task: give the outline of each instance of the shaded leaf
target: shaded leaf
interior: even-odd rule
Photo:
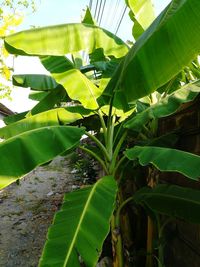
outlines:
[[[39,103],[30,110],[29,114],[34,115],[48,110],[54,108],[56,104],[60,104],[64,99],[65,95],[66,97],[66,92],[63,87],[59,87],[59,85],[57,88],[49,92],[48,95],[43,98],[42,99]]]
[[[25,111],[25,112],[20,113],[4,117],[3,120],[6,125],[11,124],[17,121],[24,119],[26,115],[28,112],[29,111]]]
[[[200,156],[179,150],[169,148],[165,148],[149,146],[142,147],[138,146],[133,147],[133,148],[126,150],[125,155],[131,160],[138,159],[140,164],[143,166],[145,166],[151,163],[158,169],[161,171],[178,172],[194,180],[198,180],[200,177]]]
[[[58,85],[58,83],[51,77],[46,75],[36,74],[22,74],[20,75],[13,75],[13,85],[28,88],[26,87],[30,87],[32,90],[47,91],[48,91],[57,87]]]
[[[141,190],[137,191],[135,195],[134,194],[134,199],[138,204],[146,206],[151,209],[155,212],[164,214],[169,216],[176,217],[180,218],[193,223],[200,223],[200,191],[188,188],[172,185],[157,185],[154,189],[149,188],[142,188]]]
[[[30,91],[29,95],[29,99],[36,101],[40,101],[48,95],[50,93],[47,91]]]
[[[176,143],[178,140],[179,139],[177,134],[175,133],[177,132],[171,132],[155,138],[149,138],[146,140],[142,140],[137,142],[137,145],[142,146],[151,146],[162,147],[173,148]]]

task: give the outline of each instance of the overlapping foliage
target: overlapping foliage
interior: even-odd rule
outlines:
[[[118,193],[117,200],[113,205],[116,195],[116,179],[120,191],[125,169],[123,163],[129,159],[134,161],[134,166],[151,164],[162,171],[174,171],[179,172],[192,179],[198,179],[200,175],[197,167],[200,163],[200,157],[189,153],[165,147],[166,142],[160,145],[167,136],[156,139],[156,122],[160,117],[167,116],[175,112],[181,104],[193,100],[200,90],[199,83],[199,67],[196,58],[200,50],[200,33],[198,25],[200,21],[200,2],[196,0],[188,0],[172,1],[169,5],[154,21],[149,27],[153,14],[147,20],[143,20],[140,13],[143,6],[137,6],[137,1],[129,0],[128,4],[134,17],[135,26],[139,25],[140,29],[132,32],[137,32],[136,43],[130,48],[120,39],[106,30],[94,25],[88,10],[83,23],[48,27],[21,32],[5,38],[5,45],[9,53],[21,55],[38,55],[46,69],[51,73],[51,77],[44,76],[20,75],[13,77],[13,84],[31,88],[34,93],[34,98],[42,100],[29,112],[6,119],[8,125],[0,130],[0,136],[8,139],[0,144],[0,151],[8,149],[14,151],[17,143],[17,164],[13,163],[12,153],[1,157],[1,165],[5,166],[0,171],[0,178],[7,178],[9,183],[10,176],[17,178],[39,165],[62,153],[67,152],[78,145],[81,136],[85,134],[95,142],[98,150],[85,146],[79,146],[82,150],[95,158],[99,163],[108,177],[102,178],[92,186],[82,190],[74,192],[65,198],[61,211],[56,216],[48,234],[48,240],[43,253],[40,266],[80,266],[80,257],[86,266],[95,266],[105,238],[107,234],[112,212],[114,216],[119,213],[123,205]],[[183,188],[173,188],[165,192],[166,187],[158,185],[155,189],[140,189],[136,194],[136,202],[149,208],[155,213],[162,213],[200,222],[198,216],[184,216],[184,210],[171,212],[165,203],[170,199],[170,204],[180,208],[179,198],[188,192],[192,195],[192,189],[186,192]],[[115,237],[117,222],[114,217],[111,222],[113,238],[118,242],[113,242],[114,260],[114,267],[123,266],[123,255],[119,231]],[[139,144],[142,136],[143,145],[130,148],[124,154],[124,147],[130,146],[127,136],[133,139],[133,143]],[[88,54],[89,64],[84,65],[79,52],[83,50]],[[200,198],[195,191],[195,210],[199,209]],[[192,205],[191,199],[185,197],[184,201],[190,208]],[[93,224],[98,224],[97,233],[93,228]],[[93,246],[99,251],[93,253]],[[152,13],[152,8],[149,4],[148,8]],[[70,123],[76,126],[65,126]],[[81,125],[87,128],[76,128]],[[94,135],[89,131],[94,131]]]

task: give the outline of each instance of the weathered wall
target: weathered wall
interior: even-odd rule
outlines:
[[[168,240],[166,250],[166,267],[200,267],[200,225],[191,224],[176,220],[168,226],[166,233]],[[192,103],[187,104],[183,105],[179,111],[175,114],[169,117],[160,120],[159,125],[159,135],[178,129],[180,137],[177,143],[176,148],[186,151],[194,153],[200,155],[200,96]],[[184,177],[184,176],[173,173],[166,173],[162,174],[161,178],[167,182],[200,190],[200,182],[196,181],[192,181]]]

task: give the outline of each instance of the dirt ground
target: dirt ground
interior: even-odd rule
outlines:
[[[71,171],[65,158],[58,157],[49,165],[37,168],[22,179],[20,180],[20,184],[14,183],[3,190],[0,191],[0,267],[34,267],[38,266],[39,258],[40,257],[45,240],[48,228],[52,221],[55,212],[59,207],[62,201],[63,194],[77,188],[78,186],[75,178]]]

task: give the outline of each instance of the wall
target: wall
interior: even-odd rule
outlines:
[[[174,220],[166,229],[166,236],[168,240],[166,250],[166,267],[200,267],[200,225],[193,224],[187,223],[183,221],[178,220]],[[161,135],[177,129],[180,137],[176,145],[176,148],[186,151],[194,153],[200,155],[200,97],[193,102],[188,104],[183,105],[179,111],[175,114],[169,117],[160,120],[159,125],[159,135]],[[190,180],[181,175],[173,173],[166,173],[161,175],[161,179],[167,182],[175,184],[200,190],[200,182]]]

